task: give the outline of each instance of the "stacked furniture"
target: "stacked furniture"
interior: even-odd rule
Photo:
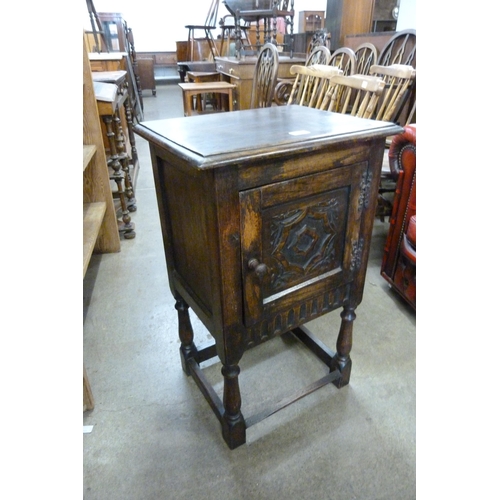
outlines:
[[[135,227],[130,218],[130,212],[136,211],[136,205],[134,185],[137,178],[138,166],[138,157],[133,129],[125,71],[116,71],[114,72],[97,72],[92,74],[99,115],[101,119],[101,129],[106,151],[110,177],[114,182],[116,186],[115,196],[118,201],[122,219],[119,225],[119,230],[127,240],[135,237]]]

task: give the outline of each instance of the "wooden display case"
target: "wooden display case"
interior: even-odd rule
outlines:
[[[313,32],[317,30],[323,29],[325,24],[325,11],[300,11],[299,14],[299,18],[298,29],[299,33],[309,32]]]

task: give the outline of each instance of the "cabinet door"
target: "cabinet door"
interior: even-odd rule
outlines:
[[[359,267],[363,245],[360,236],[360,220],[366,204],[367,191],[367,162],[353,165],[277,183],[246,191],[240,193],[242,245],[242,261],[245,325],[250,326],[267,317],[296,306],[299,302],[306,306],[308,300],[325,292],[349,285]]]

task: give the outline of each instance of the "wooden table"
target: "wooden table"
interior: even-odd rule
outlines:
[[[178,313],[181,361],[184,371],[193,377],[221,424],[223,437],[231,450],[246,442],[246,428],[329,382],[340,388],[349,383],[350,376],[353,321],[362,297],[386,136],[398,134],[403,129],[395,124],[362,119],[299,106],[281,106],[140,123],[136,133],[149,140],[170,286]],[[239,361],[246,350],[290,330],[327,365],[326,376],[307,388],[249,418],[242,416],[239,383]],[[317,340],[303,324],[337,308],[342,308],[342,321],[334,352]],[[222,364],[223,386],[222,402],[204,375],[199,363],[218,355]],[[189,316],[189,307],[194,311],[215,339],[214,345],[199,350],[195,344]]]
[[[196,111],[193,107],[193,97],[197,97],[197,103],[200,103],[200,95],[213,94],[221,94],[227,96],[227,111],[233,111],[233,93],[234,85],[227,82],[217,81],[210,82],[186,83],[181,83],[177,84],[182,88],[183,96],[184,116],[190,116]],[[205,111],[200,108],[196,110],[199,112]]]

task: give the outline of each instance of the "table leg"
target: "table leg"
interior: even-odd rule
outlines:
[[[353,323],[356,317],[355,308],[353,307],[346,306],[342,312],[341,315],[342,320],[336,346],[337,351],[332,360],[330,368],[330,372],[335,370],[339,370],[341,377],[332,383],[339,388],[343,387],[349,383],[351,371],[352,363],[350,356],[350,352],[352,348],[353,328]]]
[[[176,298],[176,302],[175,307],[178,313],[178,328],[179,338],[181,342],[180,353],[182,368],[187,375],[192,375],[188,366],[188,360],[197,355],[197,348],[193,341],[194,336],[189,314],[189,306],[180,296]]]
[[[183,91],[184,114],[184,116],[191,116],[193,111],[193,95],[191,92],[187,91]]]
[[[240,410],[241,406],[241,398],[238,380],[240,369],[238,365],[223,365],[221,371],[224,378],[223,404],[224,408],[224,413],[222,419],[222,431],[223,437],[230,449],[233,449],[245,443],[246,441],[246,423]]]

